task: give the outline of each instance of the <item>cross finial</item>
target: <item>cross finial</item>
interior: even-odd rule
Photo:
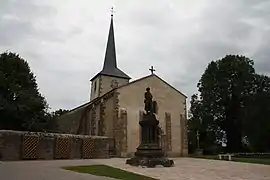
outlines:
[[[153,67],[152,65],[150,69],[149,69],[151,72],[151,74],[154,74],[154,71],[156,71]]]
[[[111,16],[113,16],[114,11],[115,13],[113,6],[111,8]]]

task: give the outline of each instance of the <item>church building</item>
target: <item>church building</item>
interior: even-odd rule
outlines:
[[[130,82],[130,77],[118,68],[117,64],[113,22],[113,15],[111,15],[111,21],[104,62],[102,70],[91,79],[91,88],[90,101],[82,105],[71,110],[67,113],[61,116],[57,121],[59,133],[79,134],[97,136],[105,136],[114,139],[116,156],[121,157],[129,157],[133,155],[140,142],[140,129],[139,122],[144,112],[144,94],[147,87],[149,87],[153,96],[153,100],[157,102],[156,112],[155,112],[161,131],[160,139],[162,140],[160,144],[167,155],[173,157],[186,156],[188,152],[186,121],[187,114],[186,103],[187,97],[182,93],[155,74],[151,67],[151,74]]]

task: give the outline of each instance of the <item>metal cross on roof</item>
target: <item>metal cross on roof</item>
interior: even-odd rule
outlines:
[[[151,72],[151,74],[154,74],[154,71],[156,71],[153,67],[152,65],[150,69],[149,69]]]

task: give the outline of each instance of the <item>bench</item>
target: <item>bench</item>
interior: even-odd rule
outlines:
[[[231,154],[219,154],[218,156],[221,161],[223,156],[224,158],[227,157],[228,157],[228,160],[231,161],[232,157],[233,156],[235,155]]]

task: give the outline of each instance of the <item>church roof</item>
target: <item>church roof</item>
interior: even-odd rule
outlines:
[[[117,88],[111,90],[101,96],[96,98],[89,102],[87,102],[81,105],[70,110],[66,113],[61,116],[65,116],[63,115],[68,114],[74,111],[79,109],[84,108],[92,104],[105,96],[113,91],[114,91],[123,87],[125,87],[135,83],[154,76],[155,77],[156,77],[163,82],[169,86],[180,94],[187,98],[187,96],[180,91],[178,90],[174,87],[161,78],[155,74],[151,74],[151,75],[146,76],[133,81],[127,84],[120,86]]]
[[[127,79],[131,79],[131,78],[117,67],[116,52],[114,35],[113,20],[113,15],[111,15],[111,20],[109,32],[107,44],[103,68],[100,72],[91,79],[91,82],[96,76],[101,75],[105,75],[110,76],[123,78]]]
[[[131,82],[118,87],[117,89],[119,89],[123,87],[128,86],[139,81],[141,81],[148,78],[153,76],[156,77],[164,83],[166,84],[173,89],[182,95],[187,98],[187,96],[177,89],[161,78],[155,74],[151,74],[151,75],[146,76],[138,79]]]

